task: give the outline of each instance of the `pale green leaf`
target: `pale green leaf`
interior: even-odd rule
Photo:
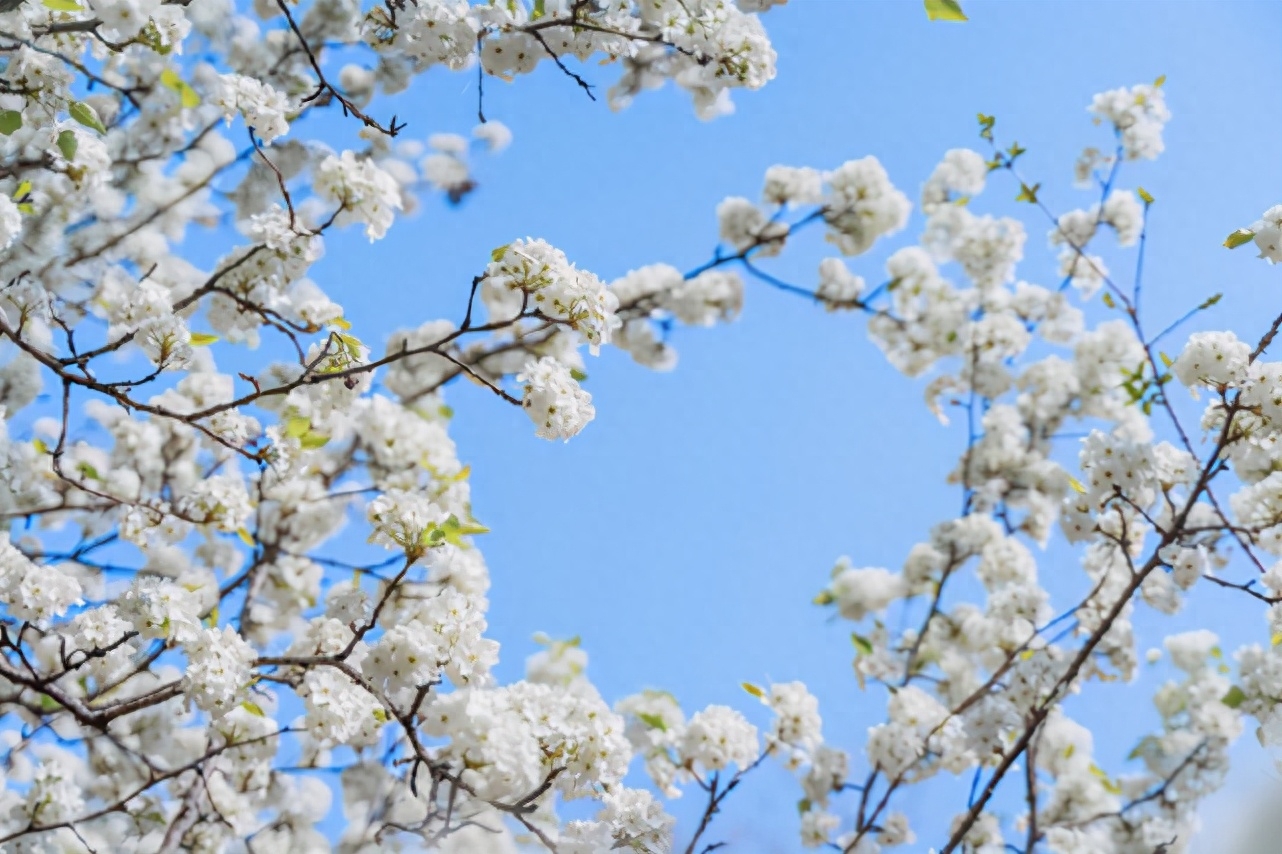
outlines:
[[[1238,229],[1229,235],[1222,245],[1230,249],[1234,249],[1251,242],[1255,235],[1253,231],[1246,229]]]
[[[302,448],[308,450],[314,450],[323,447],[330,441],[330,437],[310,431],[299,437],[299,441]]]
[[[83,102],[75,101],[69,105],[69,113],[72,119],[83,125],[105,135],[106,129],[93,107]]]
[[[194,89],[175,72],[171,69],[165,69],[160,76],[160,81],[162,85],[179,94],[182,106],[189,109],[197,106],[201,103],[201,99]]]
[[[641,712],[637,714],[638,719],[652,728],[663,732],[667,732],[667,726],[662,717],[658,715]]]
[[[56,142],[58,148],[67,161],[73,161],[78,148],[78,141],[74,132],[70,130],[64,130],[58,136]]]
[[[306,417],[296,416],[286,420],[284,431],[284,436],[288,438],[301,438],[309,432],[311,424],[310,419]]]
[[[957,0],[923,0],[928,19],[932,21],[963,22],[968,20]]]

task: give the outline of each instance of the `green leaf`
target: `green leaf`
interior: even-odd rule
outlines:
[[[1121,793],[1121,787],[1115,782],[1097,765],[1092,763],[1089,768],[1089,772],[1099,780],[1100,780],[1103,788],[1111,794],[1117,795]]]
[[[11,198],[16,201],[25,197],[32,191],[32,185],[30,181],[24,180],[18,186],[13,193]]]
[[[88,479],[97,481],[101,480],[101,476],[94,466],[87,462],[82,461],[76,465],[76,471],[84,477]]]
[[[299,438],[300,444],[303,449],[310,450],[318,449],[325,446],[330,440],[330,437],[317,433],[309,431]]]
[[[1237,686],[1232,686],[1226,694],[1221,699],[1222,703],[1232,709],[1237,709],[1247,697],[1241,688]]]
[[[497,263],[503,259],[508,249],[510,244],[505,244],[494,249],[490,254],[491,260]]]
[[[1150,194],[1142,187],[1137,187],[1137,195],[1147,204],[1151,204],[1155,201],[1153,196]]]
[[[427,527],[419,534],[419,544],[426,546],[435,546],[445,539],[446,533],[439,527],[433,523],[429,523]]]
[[[106,134],[106,129],[93,107],[83,102],[75,101],[69,105],[69,115],[77,122],[102,134]]]
[[[1153,84],[1155,88],[1161,88],[1166,81],[1166,76],[1167,75],[1163,74],[1158,76]]]
[[[252,548],[256,546],[255,538],[246,528],[242,527],[237,529],[236,533],[243,543]]]
[[[149,20],[138,36],[139,41],[149,47],[154,51],[163,56],[169,55],[173,49],[172,45],[165,43],[164,38],[153,20]]]
[[[310,419],[306,417],[295,416],[286,420],[283,435],[288,438],[301,438],[310,431],[311,423]]]
[[[764,691],[759,687],[751,683],[743,682],[740,686],[748,693],[759,699],[764,699],[765,695]]]
[[[245,709],[249,714],[259,717],[266,717],[264,710],[256,703],[250,700],[246,700],[241,703],[241,708]]]
[[[582,382],[587,380],[588,376],[585,372],[576,368],[572,368],[570,371],[572,378],[578,382]]]
[[[995,125],[995,117],[980,113],[978,113],[978,120],[981,127],[980,138],[991,141],[993,138],[993,128]],[[998,166],[1003,165],[998,160]],[[990,167],[990,170],[997,167]]]
[[[179,94],[182,107],[190,109],[196,107],[201,103],[201,99],[194,89],[187,83],[172,69],[165,69],[161,74],[159,80],[162,85]]]
[[[73,161],[78,147],[78,141],[74,132],[70,130],[64,130],[58,135],[56,143],[59,150],[67,161]]]
[[[964,22],[968,20],[959,3],[954,0],[924,0],[924,5],[929,21]]]
[[[455,515],[450,515],[444,523],[437,529],[438,539],[443,539],[450,544],[458,546],[464,545],[461,537],[489,533],[489,529],[473,520],[466,523],[461,522]]]
[[[0,134],[10,135],[23,126],[22,113],[16,110],[2,110],[0,113]]]
[[[830,591],[824,590],[815,596],[812,600],[812,604],[822,606],[826,606],[831,604],[836,600]]]
[[[1115,308],[1116,304],[1114,300],[1109,292],[1105,291],[1102,296],[1102,300],[1107,307],[1111,308]]]
[[[361,356],[361,352],[364,346],[360,339],[347,333],[335,332],[334,336],[338,341],[342,350],[350,360],[355,361],[359,360]],[[335,369],[341,369],[340,366]]]
[[[48,453],[48,446],[40,437],[32,439],[32,445],[38,453],[43,454]]]
[[[1246,229],[1238,229],[1232,233],[1227,237],[1222,245],[1230,249],[1235,249],[1250,242],[1256,236],[1253,231]]]
[[[857,633],[851,633],[851,639],[852,643],[860,655],[869,655],[873,653],[874,649],[873,645],[869,639]]]
[[[662,732],[666,732],[668,728],[665,722],[661,716],[642,712],[637,714],[638,719],[650,727],[658,730]]]
[[[1198,310],[1203,310],[1212,307],[1220,301],[1223,295],[1222,293],[1217,293],[1198,306]]]
[[[545,0],[535,0],[531,16],[531,20],[536,20],[546,15],[546,9]]]
[[[47,8],[54,11],[71,12],[82,11],[83,7],[79,3],[74,0],[42,0],[42,4]]]
[[[373,711],[374,718],[381,723],[385,723],[390,719],[386,711],[382,708],[375,708]]]
[[[1169,355],[1164,352],[1159,351],[1159,357],[1165,367],[1170,368],[1174,362]]]
[[[1030,187],[1028,185],[1021,183],[1021,190],[1015,200],[1017,202],[1037,203],[1037,193],[1040,188],[1040,183],[1035,184]]]
[[[190,344],[193,346],[208,346],[220,340],[219,336],[207,333],[199,333],[195,332],[190,334]]]
[[[804,799],[799,800],[797,804],[798,813],[803,815],[811,810],[812,804],[810,800],[802,798]]]

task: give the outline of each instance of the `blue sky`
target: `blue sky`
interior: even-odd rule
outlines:
[[[735,115],[700,123],[679,91],[651,92],[617,115],[550,68],[511,85],[489,84],[485,111],[514,129],[514,147],[478,165],[479,190],[457,211],[434,202],[371,250],[355,233],[332,242],[320,273],[367,339],[406,320],[457,315],[470,280],[495,246],[524,235],[545,237],[577,263],[608,279],[657,260],[688,269],[709,257],[716,243],[715,205],[727,195],[757,196],[765,168],[776,163],[832,168],[849,159],[875,154],[910,197],[947,148],[977,145],[975,113],[997,115],[999,135],[1029,148],[1024,167],[1054,211],[1090,203],[1071,187],[1071,164],[1082,146],[1107,142],[1084,111],[1093,93],[1166,75],[1172,119],[1163,158],[1127,169],[1121,186],[1143,185],[1156,197],[1146,278],[1150,328],[1159,328],[1218,290],[1225,300],[1196,323],[1257,333],[1282,306],[1276,269],[1219,247],[1224,235],[1282,199],[1282,6],[1268,3],[967,3],[968,25],[928,24],[918,3],[795,0],[764,19],[779,55],[779,77],[762,92],[737,94]],[[537,440],[524,416],[471,386],[452,391],[460,453],[472,465],[475,513],[494,530],[482,543],[493,574],[491,631],[503,644],[502,676],[518,677],[535,631],[584,638],[594,681],[610,700],[649,686],[671,689],[691,711],[713,702],[749,706],[739,682],[803,679],[822,699],[828,737],[859,754],[864,730],[883,713],[884,695],[859,692],[851,675],[849,630],[809,603],[837,556],[848,553],[858,565],[896,566],[930,526],[956,512],[957,494],[943,482],[966,438],[959,428],[943,429],[921,404],[922,381],[906,381],[887,366],[856,316],[826,314],[803,301],[750,283],[742,318],[730,327],[679,332],[680,365],[672,374],[654,374],[609,351],[588,365],[597,421],[567,446]],[[755,851],[795,851],[795,789],[777,772],[765,772],[733,797],[717,828]],[[466,129],[474,119],[475,91],[469,77],[441,75],[412,90],[398,111],[415,133]],[[1106,689],[1110,727],[1100,734],[1101,762],[1113,770],[1152,719],[1152,673],[1140,685]],[[1170,628],[1210,624],[1230,642],[1256,637],[1255,610],[1221,591],[1202,589],[1202,603],[1174,619],[1142,617],[1153,644]],[[1212,824],[1223,826],[1241,792],[1278,778],[1248,735],[1228,794],[1207,810]],[[961,807],[954,785],[941,782],[901,802],[929,828],[929,813]],[[810,284],[822,249],[802,241],[770,268],[784,277]],[[1055,274],[1036,222],[1021,276],[1047,284]],[[877,281],[883,257],[920,229],[916,218],[907,232],[852,264],[855,271]],[[1013,187],[997,182],[977,207],[1015,214]],[[1042,575],[1081,575],[1071,555],[1051,549]],[[605,89],[614,71],[589,65],[584,74]],[[1101,706],[1073,711],[1103,721]],[[692,792],[677,813],[698,807]]]
[[[524,235],[542,236],[606,279],[658,260],[686,269],[710,257],[716,238],[715,206],[725,195],[757,196],[765,168],[776,163],[827,168],[873,153],[910,197],[947,148],[977,145],[975,113],[995,114],[999,136],[1029,148],[1023,164],[1054,211],[1092,201],[1071,187],[1071,164],[1082,146],[1108,142],[1084,110],[1094,92],[1166,76],[1171,110],[1164,157],[1125,170],[1121,186],[1143,185],[1155,196],[1146,275],[1148,327],[1156,330],[1218,290],[1225,299],[1196,323],[1258,335],[1282,306],[1277,269],[1220,247],[1225,234],[1282,200],[1282,6],[1270,3],[970,2],[968,25],[928,24],[918,3],[795,0],[764,19],[780,56],[778,78],[762,92],[737,94],[735,115],[700,123],[679,91],[649,93],[615,115],[550,68],[512,85],[488,84],[486,112],[514,129],[514,146],[477,167],[481,188],[457,211],[433,202],[370,251],[358,234],[333,242],[320,273],[366,336],[414,318],[457,315],[470,280],[495,246]],[[824,313],[803,301],[750,283],[742,318],[730,327],[679,332],[680,365],[673,374],[652,374],[612,351],[588,364],[598,419],[568,446],[535,439],[523,414],[468,386],[452,392],[460,454],[473,465],[475,513],[494,530],[482,543],[493,574],[491,629],[504,646],[502,675],[518,677],[534,631],[584,638],[595,682],[610,700],[649,686],[671,689],[691,711],[713,702],[749,706],[738,682],[803,679],[822,698],[828,738],[860,753],[863,730],[882,715],[884,694],[859,692],[851,675],[849,630],[809,603],[837,556],[848,553],[858,565],[896,566],[930,526],[957,512],[957,493],[942,482],[966,439],[960,427],[942,428],[920,402],[924,383],[897,376],[867,339],[862,318]],[[755,851],[795,851],[795,788],[769,771],[734,795],[717,827]],[[1156,672],[1137,685],[1106,688],[1106,704],[1073,712],[1109,724],[1099,735],[1100,762],[1113,770],[1153,718],[1150,700]],[[413,89],[398,111],[415,132],[466,129],[475,115],[475,89],[465,76],[440,76]],[[1218,590],[1200,589],[1201,603],[1173,619],[1142,616],[1149,643],[1176,629],[1209,624],[1232,646],[1264,631],[1254,608]],[[1207,810],[1221,827],[1242,791],[1278,778],[1248,734],[1228,794]],[[900,802],[929,829],[928,814],[963,806],[951,784],[940,783]],[[770,268],[790,280],[812,284],[821,248],[803,241]],[[1033,221],[1022,277],[1045,284],[1055,280],[1042,222]],[[851,265],[877,282],[884,256],[920,231],[915,217],[907,231]],[[1028,215],[1012,201],[1017,188],[996,181],[976,209]],[[1042,566],[1043,577],[1081,577],[1072,554],[1052,548]],[[605,89],[613,70],[589,65],[583,73]],[[677,812],[696,808],[693,792]]]

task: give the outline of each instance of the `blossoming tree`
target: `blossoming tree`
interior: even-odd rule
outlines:
[[[540,239],[516,239],[476,262],[476,278],[375,349],[344,319],[342,290],[307,278],[329,231],[355,225],[377,241],[423,192],[471,193],[467,140],[447,133],[407,143],[405,125],[378,109],[422,73],[476,74],[480,144],[501,150],[511,134],[484,116],[484,83],[550,64],[592,96],[575,63],[596,56],[622,69],[608,99],[616,107],[667,81],[689,92],[702,118],[725,112],[734,89],[757,89],[773,77],[775,56],[758,17],[774,0],[384,0],[258,0],[247,10],[224,0],[27,0],[0,11],[0,689],[0,848],[16,851],[289,851],[476,850],[498,838],[557,852],[712,850],[718,808],[759,763],[776,760],[799,774],[801,842],[861,854],[921,843],[948,852],[1150,852],[1183,850],[1199,799],[1222,781],[1228,747],[1251,717],[1263,744],[1282,743],[1282,567],[1266,565],[1282,548],[1282,364],[1267,357],[1282,316],[1252,341],[1227,333],[1195,334],[1173,358],[1162,351],[1140,308],[1149,193],[1123,187],[1126,162],[1159,156],[1167,110],[1161,81],[1096,95],[1089,109],[1102,127],[1075,167],[1091,206],[1052,213],[989,117],[980,115],[979,149],[948,151],[919,191],[926,232],[891,256],[882,277],[847,262],[904,228],[912,204],[872,156],[823,169],[772,167],[758,201],[731,197],[717,209],[722,249],[693,272],[655,263],[607,284]],[[608,704],[586,678],[578,645],[548,640],[521,682],[500,685],[491,674],[499,649],[485,634],[488,580],[464,466],[449,435],[448,385],[465,377],[527,412],[539,437],[569,440],[594,417],[583,356],[613,345],[654,370],[674,367],[670,325],[714,326],[739,312],[746,278],[797,293],[832,311],[861,312],[889,362],[909,378],[930,375],[926,402],[940,417],[963,412],[970,439],[950,478],[963,494],[961,514],[934,525],[897,571],[839,562],[816,602],[855,623],[855,676],[888,710],[862,746],[825,743],[817,701],[800,682],[743,688],[774,715],[765,734],[725,705],[686,714],[671,695],[649,691]],[[1140,773],[1117,776],[1095,762],[1091,734],[1061,709],[1066,695],[1133,674],[1139,657],[1130,617],[1139,605],[1171,613],[1201,585],[1232,587],[1267,611],[1275,643],[1241,649],[1234,675],[1209,631],[1172,636],[1165,645],[1183,677],[1158,692],[1163,727],[1139,740]],[[975,781],[942,839],[919,839],[896,804],[911,785],[944,772]],[[1039,583],[1036,547],[1059,535],[1078,545],[1087,582],[1079,600],[1056,603]],[[781,281],[757,266],[803,229],[821,230],[834,249],[809,286]],[[1046,232],[1063,279],[1047,288],[1017,279],[1028,227]],[[1227,239],[1282,261],[1282,206]],[[361,564],[332,559],[325,548],[350,518],[384,554]],[[1027,202],[1028,222],[979,214],[977,197],[993,182]],[[355,149],[302,138],[314,111],[346,115]],[[686,790],[704,799],[702,822],[676,829],[662,802]],[[1205,395],[1202,423],[1182,424],[1170,395],[1183,386]],[[1115,274],[1091,247],[1104,240],[1130,249],[1135,272]],[[261,344],[281,358],[246,372],[218,369]],[[189,246],[222,238],[228,220],[242,236],[202,265]],[[1116,318],[1089,328],[1077,303],[1100,292]],[[1050,441],[1070,428],[1085,432],[1077,460],[1055,458]],[[1012,790],[1026,806],[1014,819],[991,806]],[[343,800],[343,826],[323,825],[332,790]],[[646,771],[654,790],[623,785],[632,762]],[[593,802],[590,819],[565,819],[571,800]],[[912,615],[912,629],[891,631],[887,610]],[[967,575],[982,585],[980,598],[956,593]]]

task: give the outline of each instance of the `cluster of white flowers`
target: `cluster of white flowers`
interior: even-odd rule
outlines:
[[[212,102],[222,109],[229,123],[238,112],[243,117],[246,125],[253,130],[264,143],[269,143],[287,133],[289,128],[287,115],[291,112],[291,105],[284,94],[273,89],[270,84],[239,74],[221,75],[219,89]]]
[[[204,629],[184,645],[189,661],[184,679],[184,693],[192,704],[215,716],[222,716],[238,705],[245,695],[249,684],[252,666],[256,659],[255,650],[229,626],[219,629]]]
[[[1166,105],[1164,92],[1160,80],[1154,85],[1143,84],[1097,94],[1089,108],[1090,112],[1099,118],[1111,122],[1118,132],[1125,156],[1129,159],[1154,159],[1164,151],[1162,132],[1171,115]]]
[[[580,432],[595,416],[595,410],[591,403],[591,395],[583,389],[571,374],[571,370],[550,357],[544,357],[536,361],[530,361],[516,380],[523,384],[522,406],[536,426],[536,433],[543,438],[567,440]]]
[[[867,251],[879,237],[897,232],[906,224],[911,205],[907,197],[892,185],[886,172],[874,156],[850,161],[825,176],[828,189],[822,200],[825,219],[830,227],[827,237],[845,255],[859,255]]]
[[[910,376],[941,367],[926,396],[942,419],[945,405],[970,407],[971,437],[951,478],[963,487],[966,511],[912,549],[900,572],[839,561],[817,602],[869,627],[854,633],[856,677],[890,687],[886,722],[870,729],[865,752],[870,771],[858,787],[885,786],[884,805],[898,789],[943,770],[957,773],[1018,758],[1031,732],[1044,785],[1031,802],[1044,843],[1060,854],[1143,850],[1183,838],[1196,819],[1196,802],[1221,783],[1243,708],[1266,722],[1277,686],[1231,685],[1215,636],[1203,632],[1169,638],[1167,648],[1185,678],[1158,691],[1164,730],[1141,741],[1142,772],[1113,779],[1095,763],[1089,731],[1062,714],[1057,700],[1092,679],[1130,678],[1138,662],[1133,597],[1164,613],[1174,613],[1197,583],[1226,567],[1230,524],[1208,497],[1205,484],[1230,461],[1245,484],[1230,500],[1236,523],[1256,548],[1282,555],[1282,476],[1273,475],[1282,440],[1273,425],[1282,415],[1277,388],[1282,371],[1229,332],[1196,333],[1175,360],[1144,347],[1132,322],[1114,319],[1088,330],[1085,316],[1061,291],[1071,283],[1087,297],[1106,285],[1123,300],[1103,261],[1087,251],[1102,224],[1112,227],[1122,248],[1139,242],[1150,196],[1105,186],[1097,204],[1059,216],[1048,233],[1065,279],[1057,292],[1015,278],[1024,250],[1024,224],[971,211],[993,165],[972,151],[952,151],[923,186],[922,206],[927,218],[920,246],[895,252],[886,265],[889,285],[870,291],[835,258],[823,261],[815,296],[830,307],[843,304],[871,313],[870,332],[895,366]],[[803,768],[802,844],[871,852],[913,839],[910,830],[880,811],[849,826],[827,803],[851,776],[848,758],[822,744],[818,712],[801,685],[754,692],[779,713],[770,742],[792,767]],[[1091,109],[1115,124],[1127,159],[1157,156],[1167,112],[1159,85],[1101,94]],[[1222,443],[1206,462],[1180,446],[1155,441],[1148,419],[1176,382],[1215,391],[1201,426]],[[1020,537],[1045,545],[1058,521],[1068,541],[1085,543],[1086,594],[1059,618],[1038,578],[1036,558]],[[950,844],[982,851],[1003,849],[1008,824],[981,805],[954,818]],[[1081,443],[1076,477],[1052,453],[1051,441],[1068,422],[1102,418],[1110,426],[1089,431]],[[649,730],[649,741],[633,740],[658,785],[680,781],[678,754]],[[733,219],[722,210],[723,238],[742,250],[761,232],[763,220],[737,200]],[[971,559],[987,601],[955,602],[941,593]],[[842,249],[856,254],[907,216],[879,208],[888,223]],[[919,628],[888,629],[894,608],[925,616]],[[1069,353],[1029,357],[1035,336]],[[1258,649],[1241,653],[1243,671],[1264,666]],[[1282,605],[1269,610],[1274,638],[1282,637]],[[971,286],[961,288],[944,277],[953,263]],[[1159,787],[1175,794],[1155,805],[1145,795]],[[824,217],[832,225],[839,206],[825,199]],[[887,196],[875,189],[852,194],[860,201]],[[656,699],[635,707],[659,716]],[[1265,587],[1282,591],[1282,581],[1266,575]],[[1269,228],[1260,222],[1238,244]]]
[[[521,682],[508,686],[490,689],[468,688],[439,696],[424,711],[424,729],[432,736],[450,739],[447,755],[463,764],[462,780],[484,800],[517,798],[553,780],[556,789],[571,797],[619,785],[631,754],[624,733],[624,721],[592,693],[575,693],[543,684]]]
[[[1135,607],[1174,613],[1205,579],[1222,580],[1229,544],[1282,556],[1282,365],[1228,332],[1197,333],[1169,364],[1140,338],[1134,314],[1090,327],[1071,290],[1126,300],[1091,244],[1106,224],[1124,249],[1140,241],[1151,196],[1105,186],[1098,199],[1049,222],[1061,287],[1021,281],[1027,224],[980,211],[976,199],[1016,155],[951,149],[921,186],[921,238],[888,255],[882,287],[846,264],[909,224],[910,201],[871,155],[828,171],[782,164],[766,170],[759,202],[732,196],[716,208],[718,254],[690,273],[653,263],[605,283],[543,240],[518,240],[497,249],[438,321],[409,320],[376,359],[316,270],[329,229],[354,224],[376,241],[428,186],[457,202],[477,188],[468,152],[507,148],[512,133],[492,118],[471,131],[408,140],[376,110],[432,67],[512,78],[544,64],[600,59],[622,70],[608,97],[615,107],[669,80],[689,93],[704,119],[730,111],[730,92],[765,86],[777,61],[758,15],[777,0],[638,0],[356,5],[99,0],[25,5],[0,15],[13,42],[0,77],[0,449],[0,682],[5,683],[0,845],[21,850],[230,850],[252,838],[266,850],[323,851],[331,785],[294,772],[332,770],[346,821],[341,851],[471,844],[473,830],[512,844],[515,830],[570,854],[673,849],[675,823],[652,793],[622,785],[635,758],[667,798],[698,788],[718,800],[768,757],[798,775],[801,842],[867,854],[917,841],[895,802],[901,788],[937,775],[992,769],[992,789],[1020,761],[1042,782],[1028,800],[1045,845],[1058,854],[1146,852],[1188,835],[1198,800],[1219,784],[1245,714],[1257,720],[1262,744],[1282,744],[1282,567],[1263,573],[1270,644],[1239,650],[1235,676],[1210,632],[1174,635],[1165,646],[1179,677],[1157,691],[1161,728],[1135,749],[1143,770],[1113,778],[1096,763],[1091,735],[1057,704],[1092,680],[1130,679],[1138,665]],[[818,699],[799,681],[746,687],[772,715],[767,729],[724,704],[686,715],[672,695],[650,690],[609,705],[592,684],[580,642],[543,638],[522,679],[501,685],[486,616],[490,583],[465,466],[450,436],[449,382],[465,376],[524,409],[542,438],[570,439],[594,417],[581,350],[613,345],[656,370],[675,366],[672,328],[732,321],[744,307],[745,275],[812,296],[827,309],[868,312],[870,337],[904,375],[934,373],[924,392],[933,412],[964,408],[971,435],[949,478],[962,488],[964,511],[936,525],[895,570],[839,561],[818,601],[855,622],[853,672],[861,687],[887,686],[886,717],[854,752],[825,743]],[[1099,94],[1089,109],[1115,129],[1125,159],[1155,158],[1169,114],[1160,83]],[[812,223],[844,257],[822,260],[813,292],[768,276],[755,263],[780,254]],[[1081,598],[1054,609],[1031,544],[1046,545],[1057,524],[1082,549]],[[1204,447],[1156,442],[1150,416],[1167,405],[1177,382],[1207,394]],[[951,824],[952,846],[993,853],[1034,817],[999,814],[984,794]],[[359,125],[360,150],[297,138],[301,119],[329,106]],[[1282,261],[1282,207],[1229,239]],[[391,556],[323,549],[348,523]],[[201,262],[181,251],[197,228],[234,242]],[[234,346],[266,343],[284,360],[247,368]],[[1212,501],[1206,484],[1229,467],[1242,484],[1225,503]],[[1088,431],[1076,460],[1051,448],[1072,427]],[[1079,163],[1079,179],[1110,161],[1095,150]],[[562,801],[596,801],[563,822]],[[849,792],[861,790],[868,809],[848,809]]]
[[[1260,252],[1260,257],[1272,264],[1282,262],[1282,205],[1276,205],[1265,211],[1261,218],[1251,225],[1249,229],[1252,235],[1252,240]]]
[[[309,671],[303,678],[302,694],[306,708],[306,725],[309,732],[322,744],[370,745],[376,741],[379,731],[387,716],[373,696],[354,683],[342,672],[328,667]]]
[[[955,149],[946,153],[924,185],[921,194],[921,210],[927,214],[933,213],[941,206],[951,201],[963,203],[971,197],[982,192],[985,186],[989,167],[982,155],[970,149]]]
[[[508,79],[545,63],[602,58],[623,70],[609,97],[616,107],[668,79],[689,92],[703,118],[729,111],[731,89],[756,89],[773,78],[775,56],[756,13],[774,6],[713,0],[605,4],[437,2],[362,12],[349,4],[163,4],[153,0],[100,0],[58,9],[27,3],[0,15],[16,43],[0,73],[0,337],[0,513],[33,523],[20,540],[0,531],[0,618],[26,669],[23,697],[4,707],[34,727],[64,712],[67,751],[39,739],[7,743],[6,781],[18,785],[0,824],[4,845],[119,847],[221,849],[247,837],[270,849],[322,849],[328,787],[277,772],[282,754],[301,751],[301,764],[325,765],[335,747],[359,751],[340,781],[351,824],[342,845],[381,848],[387,825],[420,822],[426,839],[459,816],[484,814],[486,791],[529,804],[549,836],[592,852],[618,845],[670,848],[673,822],[649,794],[619,786],[632,753],[622,723],[593,692],[577,645],[552,645],[517,686],[494,686],[497,644],[485,636],[489,572],[473,539],[487,530],[472,517],[469,478],[450,437],[444,386],[465,375],[524,405],[542,436],[568,439],[594,416],[579,350],[617,343],[646,365],[671,368],[670,322],[705,326],[735,317],[744,299],[741,279],[718,265],[690,278],[665,273],[621,309],[621,294],[541,240],[516,241],[495,254],[473,293],[490,317],[428,322],[392,335],[378,364],[314,272],[328,230],[354,224],[376,241],[431,188],[456,203],[476,189],[470,149],[505,150],[513,136],[501,121],[483,119],[468,138],[444,132],[409,141],[376,111],[425,71],[471,69]],[[372,544],[400,552],[385,566],[340,563],[317,550],[357,519]],[[360,144],[334,148],[296,134],[301,121],[327,106],[358,123]],[[776,172],[767,193],[775,205],[818,202],[817,172]],[[183,253],[185,237],[227,224],[243,239],[201,263]],[[553,810],[559,796],[599,799],[597,819],[559,827]],[[391,726],[398,746],[431,760],[411,768],[363,753]],[[266,344],[298,357],[247,369],[229,347]],[[73,374],[66,409],[44,412],[41,391]],[[507,737],[480,714],[488,702],[514,727]],[[419,774],[445,796],[434,804],[412,792]],[[299,724],[283,723],[287,692],[306,710]],[[445,718],[449,704],[466,702],[478,715]],[[82,411],[93,421],[85,437],[75,421]]]
[[[384,237],[398,210],[402,208],[400,185],[387,173],[370,160],[359,158],[351,151],[345,151],[339,156],[331,155],[316,166],[314,183],[317,196],[338,205],[339,209],[335,222],[340,225],[352,222],[364,222],[366,233],[371,242]]]
[[[63,616],[73,606],[81,603],[82,587],[75,578],[56,566],[38,566],[10,542],[9,533],[0,533],[0,598],[10,615],[20,620],[44,624],[53,618]]]
[[[619,322],[615,315],[617,297],[596,276],[573,266],[561,251],[540,240],[519,240],[495,250],[494,259],[486,270],[483,297],[495,321],[514,319],[527,310],[534,310],[566,324],[580,334],[593,349],[610,342],[612,330]]]
[[[416,553],[429,544],[432,533],[447,519],[447,515],[442,508],[422,493],[391,490],[375,498],[367,507],[367,517],[374,531],[371,537],[371,542]]]

